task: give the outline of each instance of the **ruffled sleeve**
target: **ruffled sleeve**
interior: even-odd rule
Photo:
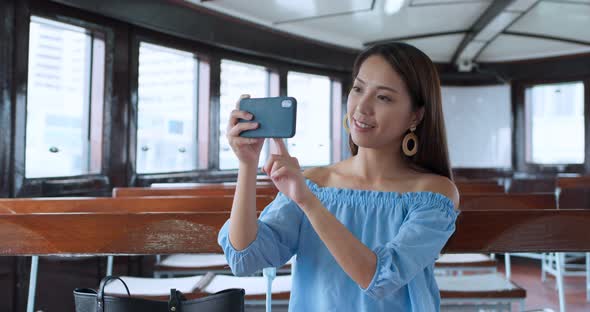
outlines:
[[[458,213],[454,208],[453,202],[442,194],[425,192],[402,194],[409,208],[408,213],[397,235],[390,241],[383,245],[377,247],[373,250],[377,257],[376,271],[368,287],[362,291],[375,299],[384,298],[409,283],[419,272],[424,270],[429,265],[433,264],[440,252],[455,229],[455,223]]]
[[[243,250],[236,250],[231,244],[229,237],[229,229],[230,219],[225,223],[221,229],[218,236],[218,242],[223,250],[229,265],[234,275],[240,276],[252,274],[266,267],[279,267],[285,264],[297,251],[299,243],[299,236],[302,217],[303,213],[299,207],[290,199],[282,193],[278,193],[277,197],[263,211],[258,220],[258,231],[255,240]]]

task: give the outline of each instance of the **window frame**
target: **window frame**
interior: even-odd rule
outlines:
[[[153,183],[167,183],[196,182],[211,183],[235,181],[238,169],[219,170],[219,140],[210,141],[210,138],[219,138],[220,82],[221,59],[225,59],[264,67],[268,70],[278,75],[279,85],[279,96],[287,96],[287,71],[294,71],[329,77],[332,84],[336,81],[342,86],[350,84],[350,73],[319,69],[300,64],[287,63],[280,60],[270,59],[262,56],[245,54],[238,51],[223,49],[151,30],[137,28],[131,32],[130,84],[129,94],[130,102],[129,127],[129,144],[127,174],[129,178],[128,186],[149,186]],[[137,80],[139,44],[142,41],[191,52],[197,54],[201,63],[208,63],[208,76],[203,73],[199,74],[199,94],[207,94],[207,101],[199,98],[199,109],[201,113],[208,109],[208,115],[199,114],[198,137],[208,139],[208,144],[199,152],[207,155],[206,166],[193,171],[146,174],[136,174],[135,169],[135,134],[137,125],[134,121],[137,107]],[[345,109],[347,90],[341,86],[342,97],[332,96],[332,105],[336,100],[341,101],[342,113]],[[331,147],[331,155],[335,154],[333,149],[341,149],[341,146],[335,146],[334,133],[331,133],[332,142]],[[341,121],[335,122],[331,121],[330,129],[337,127],[343,132]],[[204,119],[208,120],[208,125],[206,129],[202,128]],[[341,155],[345,155],[345,151],[341,151]]]
[[[136,166],[137,162],[138,120],[139,96],[138,92],[139,66],[139,52],[141,43],[160,46],[165,48],[169,48],[192,54],[197,61],[196,86],[197,102],[195,103],[195,120],[197,129],[194,129],[198,143],[202,131],[207,131],[207,129],[202,129],[200,116],[207,113],[207,108],[202,106],[203,101],[207,101],[201,93],[201,85],[203,80],[207,81],[207,77],[201,77],[205,69],[208,65],[207,61],[202,59],[199,53],[190,47],[182,45],[172,44],[138,32],[132,39],[132,53],[130,73],[131,79],[130,83],[131,89],[131,109],[129,119],[131,127],[129,132],[130,150],[130,155],[129,164],[132,169],[132,180],[137,179],[164,174],[182,174],[201,171],[200,170],[207,167],[202,163],[207,161],[207,154],[202,154],[204,147],[197,143],[196,169],[190,170],[150,173],[138,173]]]
[[[136,168],[137,154],[138,104],[139,50],[141,42],[179,50],[193,54],[198,61],[197,85],[196,122],[197,126],[196,133],[198,141],[205,139],[207,143],[210,135],[212,108],[208,103],[212,102],[211,92],[212,76],[216,66],[215,61],[205,52],[207,48],[199,44],[160,33],[139,28],[132,31],[130,37],[131,50],[130,54],[129,81],[130,85],[129,92],[130,101],[128,139],[128,160],[127,173],[129,177],[128,186],[149,186],[153,183],[184,182],[193,181],[197,179],[216,179],[215,175],[209,176],[208,172],[210,167],[210,144],[197,144],[197,169],[174,172],[148,173],[137,173]]]
[[[218,169],[217,140],[208,141],[219,134],[215,132],[218,118],[220,60],[224,58],[266,67],[279,75],[279,95],[286,95],[286,74],[289,70],[326,76],[339,81],[343,85],[350,85],[350,73],[346,66],[332,64],[346,64],[334,62],[332,52],[327,59],[333,62],[327,65],[313,62],[329,54],[316,53],[311,59],[296,53],[293,58],[236,48],[221,45],[173,30],[160,29],[125,18],[116,19],[100,10],[51,2],[25,0],[8,2],[6,7],[0,6],[3,14],[15,21],[8,34],[5,30],[0,36],[10,40],[6,50],[0,56],[4,60],[14,59],[13,66],[4,72],[11,99],[8,109],[1,112],[0,117],[8,120],[12,130],[3,138],[9,148],[2,152],[4,182],[0,187],[0,192],[7,197],[68,196],[110,196],[113,187],[130,186],[146,186],[156,182],[222,182],[236,180],[237,170],[223,172]],[[55,178],[26,179],[24,173],[25,124],[26,118],[26,94],[28,66],[28,55],[30,14],[104,32],[106,54],[103,116],[102,155],[101,173],[97,174]],[[208,144],[207,149],[198,151],[200,156],[204,153],[208,157],[198,157],[206,169],[184,173],[166,173],[142,176],[133,175],[131,156],[134,152],[131,148],[131,99],[138,90],[131,88],[132,56],[133,35],[141,33],[170,43],[165,46],[188,46],[199,52],[199,56],[207,60],[209,66],[200,77],[209,77],[208,86],[200,79],[201,89],[200,94],[208,94],[208,116],[198,117],[208,120],[209,137],[204,138],[202,130],[200,139],[206,138]],[[342,129],[342,146],[334,147],[339,149],[342,155],[346,155],[346,136]],[[351,50],[340,50],[339,57],[349,60],[353,59]],[[342,87],[341,106],[345,111],[347,89]],[[341,129],[341,116],[333,123],[331,129]],[[305,40],[298,45],[309,45]]]
[[[53,4],[23,1],[16,4],[15,15],[16,22],[15,37],[15,54],[19,55],[15,61],[14,94],[13,102],[15,106],[14,113],[14,150],[12,168],[12,183],[10,193],[11,197],[53,196],[62,195],[103,194],[110,191],[110,182],[109,171],[111,158],[109,154],[112,129],[109,125],[110,109],[113,104],[113,86],[114,64],[113,60],[114,48],[114,28],[106,26],[111,24],[102,18]],[[98,173],[59,177],[51,177],[29,178],[25,177],[26,120],[28,73],[28,62],[30,22],[33,15],[43,18],[84,28],[93,36],[100,36],[104,41],[105,58],[104,62],[103,101],[101,108],[103,113],[102,118],[102,131],[100,148],[102,152],[100,169]],[[93,116],[89,115],[89,122]],[[94,82],[90,87],[95,87]],[[91,66],[96,65],[93,61]]]
[[[566,77],[568,78],[556,79],[522,80],[513,82],[512,95],[513,114],[514,124],[513,162],[517,171],[532,174],[545,174],[554,175],[564,173],[573,173],[584,174],[590,165],[590,137],[587,137],[590,133],[590,79],[583,77]],[[551,84],[572,83],[574,82],[582,82],[584,86],[584,126],[585,136],[584,148],[585,156],[584,163],[580,164],[536,164],[527,162],[526,158],[527,148],[526,130],[529,126],[526,122],[526,89],[538,85]]]
[[[244,64],[262,67],[266,70],[267,78],[267,84],[266,97],[274,97],[279,96],[280,92],[280,76],[279,72],[275,70],[266,66],[257,64],[250,61],[239,60],[235,58],[229,58],[225,57],[220,59],[219,74],[219,94],[218,117],[215,122],[216,122],[216,126],[215,130],[217,133],[215,138],[219,138],[220,125],[219,123],[224,116],[219,116],[221,108],[221,103],[220,99],[221,93],[221,63],[225,60],[232,62],[236,62]],[[216,141],[216,146],[215,161],[214,168],[220,172],[233,172],[237,175],[237,169],[220,169],[220,148],[219,143],[220,142]],[[267,145],[266,148],[268,153],[270,153],[270,145]]]
[[[344,110],[342,110],[342,106],[338,106],[337,102],[342,100],[342,97],[338,98],[338,91],[343,92],[342,85],[342,80],[336,78],[336,77],[326,74],[318,73],[314,71],[303,71],[292,69],[288,69],[284,80],[287,81],[288,73],[293,72],[299,74],[321,76],[325,77],[329,79],[329,111],[328,116],[330,116],[328,127],[330,142],[328,159],[329,157],[330,163],[338,161],[338,157],[342,158],[342,151],[336,152],[341,145],[342,135],[342,131],[336,131],[337,128],[343,129],[341,122],[335,122],[334,119],[337,112],[340,112],[340,116],[344,116],[342,112],[346,110],[346,103],[344,103]],[[324,164],[322,165],[302,166],[302,169],[311,168],[318,166],[326,166],[330,164]],[[288,90],[288,82],[285,89]],[[343,117],[338,118],[343,120]]]

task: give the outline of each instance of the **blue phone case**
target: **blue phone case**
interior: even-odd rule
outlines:
[[[295,135],[296,127],[296,120],[297,102],[295,98],[291,97],[271,97],[267,98],[248,98],[240,100],[239,109],[250,113],[254,116],[252,120],[259,123],[258,129],[244,131],[240,133],[240,137],[257,138],[290,138]],[[240,120],[240,122],[249,122],[246,120]]]

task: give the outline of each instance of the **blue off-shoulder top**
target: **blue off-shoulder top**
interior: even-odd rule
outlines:
[[[289,312],[364,311],[440,311],[440,296],[433,272],[434,263],[443,247],[455,229],[455,221],[458,214],[451,199],[439,193],[427,192],[413,192],[403,193],[322,187],[307,178],[306,184],[332,214],[358,239],[377,255],[376,271],[368,287],[364,290],[344,272],[315,231],[307,218],[297,204],[280,192],[259,216],[257,237],[247,248],[238,251],[229,242],[229,219],[223,226],[218,237],[218,242],[223,249],[232,272],[237,276],[248,275],[267,267],[281,267],[295,254]]]

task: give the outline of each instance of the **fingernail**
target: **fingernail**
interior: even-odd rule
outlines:
[[[248,114],[247,116],[249,120],[252,120],[253,119],[253,115],[252,114]]]

